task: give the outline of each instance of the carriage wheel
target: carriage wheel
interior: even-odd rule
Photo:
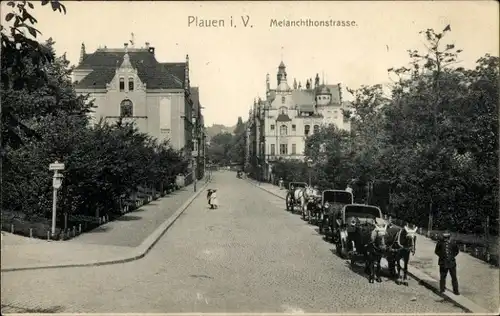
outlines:
[[[333,224],[330,223],[329,228],[329,229],[328,233],[331,241],[333,242],[335,238],[333,237],[335,237],[334,233],[334,229]]]
[[[286,210],[290,212],[291,205],[290,205],[291,203],[290,198],[291,200],[290,195],[291,194],[287,193],[285,201],[286,206]]]
[[[356,261],[355,259],[355,255],[354,251],[355,247],[354,241],[351,241],[352,245],[353,252],[352,250],[350,258],[351,262],[351,265],[354,265]]]

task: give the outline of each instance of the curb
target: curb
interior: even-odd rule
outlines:
[[[478,314],[494,315],[495,313],[487,311],[486,309],[478,305],[469,299],[463,296],[458,296],[447,290],[443,293],[439,293],[439,288],[435,285],[440,282],[426,274],[417,268],[414,267],[410,264],[408,268],[408,275],[415,279],[421,285],[432,291],[439,296],[461,308],[467,312],[471,313]],[[270,194],[279,198],[284,199],[282,196],[277,195],[277,194],[259,186],[259,185],[250,180],[246,180],[251,184],[260,189]]]
[[[180,216],[192,203],[210,182],[206,182],[197,188],[197,190],[183,205],[176,210],[174,214],[167,219],[151,234],[137,247],[132,250],[133,255],[130,255],[119,258],[100,261],[93,261],[81,263],[56,264],[52,265],[37,265],[25,266],[1,269],[0,272],[10,272],[28,270],[50,269],[59,268],[82,267],[107,265],[130,262],[143,258],[154,246],[158,241]]]

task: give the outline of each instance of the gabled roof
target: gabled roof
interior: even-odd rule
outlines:
[[[146,50],[136,50],[128,52],[132,66],[137,69],[139,77],[143,83],[146,83],[148,89],[181,89],[184,87],[185,67],[186,63],[159,63],[153,54]],[[77,66],[75,70],[84,69],[94,70],[76,85],[76,89],[97,88],[106,88],[106,84],[110,82],[115,75],[116,68],[120,66],[126,51],[99,49],[93,53],[85,55],[82,63]]]
[[[291,121],[291,120],[288,115],[284,114],[279,114],[276,120],[278,122],[287,122]]]
[[[185,78],[185,71],[186,63],[184,62],[177,62],[173,63],[161,63],[166,70],[184,82]]]

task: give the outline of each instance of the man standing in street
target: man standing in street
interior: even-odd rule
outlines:
[[[449,231],[445,231],[440,239],[436,245],[435,253],[439,258],[438,264],[440,271],[440,292],[443,293],[446,287],[446,280],[448,272],[449,272],[452,282],[453,291],[455,295],[460,295],[459,291],[457,275],[456,263],[456,259],[455,259],[459,252],[458,245],[451,239],[451,235]]]

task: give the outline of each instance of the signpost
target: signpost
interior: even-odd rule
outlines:
[[[51,231],[52,237],[55,237],[56,231],[56,222],[57,200],[57,193],[62,184],[63,175],[58,172],[64,170],[65,166],[63,163],[59,163],[58,161],[54,161],[56,162],[49,165],[49,170],[53,170],[54,171],[53,180],[53,194],[52,217],[52,227]]]

